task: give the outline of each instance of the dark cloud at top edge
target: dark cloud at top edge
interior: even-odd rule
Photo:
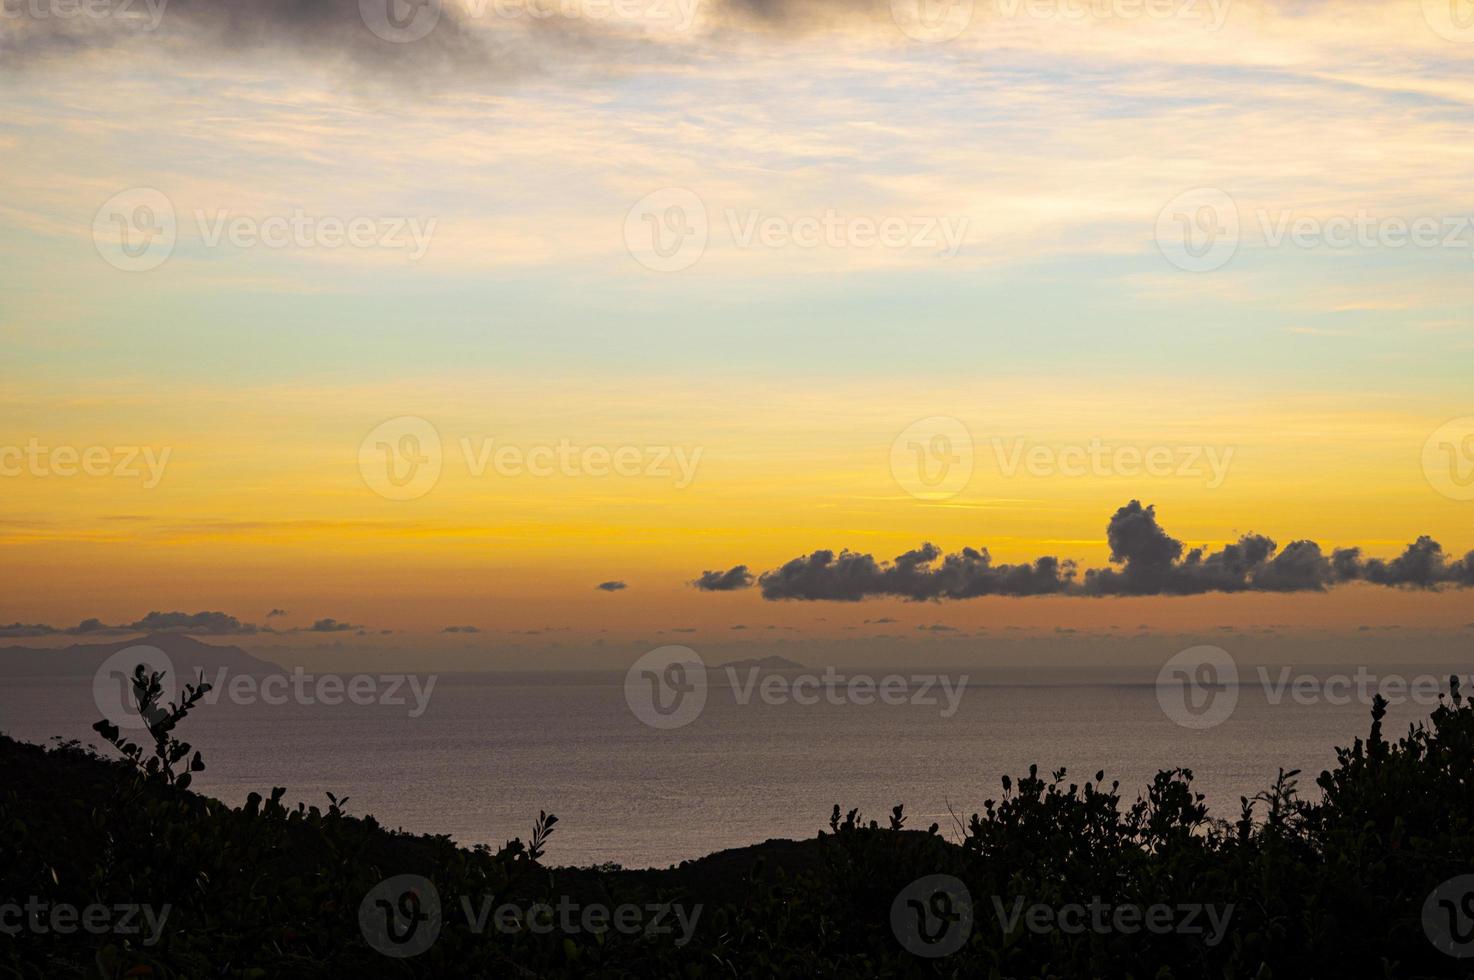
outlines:
[[[337,63],[371,71],[384,70],[399,75],[427,75],[438,71],[475,70],[496,75],[520,74],[531,67],[515,48],[471,28],[458,5],[437,0],[416,6],[407,20],[397,0],[108,0],[97,8],[102,13],[68,17],[30,15],[30,5],[15,5],[0,39],[0,64],[13,68],[55,58],[72,59],[107,49],[153,45],[172,63],[191,56],[248,55],[276,51],[292,52],[326,65]],[[390,18],[391,9],[401,16]]]

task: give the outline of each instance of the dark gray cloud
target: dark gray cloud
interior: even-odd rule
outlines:
[[[454,634],[458,633],[471,634],[481,633],[480,627],[472,626],[448,626],[441,631],[444,633],[449,633]]]
[[[0,624],[0,637],[12,638],[21,637],[35,637],[53,635],[61,631],[56,628],[46,624],[25,624],[17,621],[10,624]]]
[[[625,582],[617,580],[613,580],[600,583],[595,587],[598,590],[609,592],[625,590],[628,586]]]
[[[366,70],[412,75],[472,69],[494,74],[514,74],[531,67],[514,48],[470,27],[457,4],[435,0],[415,6],[392,0],[221,0],[103,0],[94,15],[34,17],[29,3],[7,3],[8,18],[0,35],[0,63],[11,66],[49,59],[74,59],[95,51],[117,48],[133,52],[147,46],[172,59],[288,51],[326,65],[337,63]],[[387,14],[394,8],[399,26]]]
[[[255,624],[245,624],[235,617],[219,611],[210,611],[194,613],[151,611],[141,619],[129,625],[130,629],[148,632],[191,632],[212,635],[249,635],[259,631]]]
[[[1195,594],[1212,591],[1243,591],[1254,587],[1253,579],[1275,553],[1277,544],[1271,539],[1257,534],[1244,534],[1239,541],[1211,554],[1200,548],[1185,552],[1184,544],[1167,533],[1157,522],[1154,506],[1143,506],[1135,499],[1116,511],[1107,527],[1107,541],[1111,549],[1110,559],[1120,567],[1087,571],[1083,588],[1090,594],[1123,595]],[[1310,545],[1319,556],[1319,547],[1309,542],[1297,542],[1297,546]],[[1286,566],[1283,573],[1291,575],[1295,569]],[[1319,583],[1305,587],[1323,587],[1324,581]]]
[[[273,608],[266,616],[267,619],[282,617],[288,615],[287,611],[280,608]]]
[[[881,563],[869,554],[820,550],[792,560],[758,578],[765,600],[790,599],[849,601],[885,596],[916,600],[969,598],[986,595],[1040,595],[1067,592],[1074,575],[1074,565],[1049,556],[1027,565],[993,564],[987,549],[965,548],[959,552],[943,556],[940,549],[930,543]]]
[[[1406,588],[1474,587],[1474,551],[1451,560],[1433,538],[1421,537],[1393,560],[1364,559],[1359,548],[1340,548],[1327,555],[1315,540],[1294,540],[1281,549],[1273,538],[1250,532],[1220,549],[1189,548],[1158,523],[1155,507],[1133,500],[1113,513],[1105,531],[1112,566],[1088,570],[1077,580],[1075,563],[1048,555],[1026,564],[994,564],[986,549],[964,548],[948,555],[929,542],[888,562],[860,552],[817,550],[758,577],[764,599],[852,601],[886,596],[914,601],[969,598],[988,595],[1025,596],[1060,594],[1101,596],[1188,595],[1216,592],[1316,592],[1350,580]]]
[[[1252,533],[1214,553],[1195,548],[1183,555],[1184,545],[1160,528],[1153,508],[1133,500],[1114,514],[1106,530],[1112,561],[1122,567],[1087,571],[1083,589],[1090,595],[1183,595],[1210,592],[1267,591],[1318,591],[1343,582],[1362,580],[1382,585],[1421,588],[1474,585],[1474,552],[1459,561],[1448,562],[1437,542],[1424,535],[1393,560],[1362,559],[1360,548],[1336,549],[1328,559],[1317,542],[1297,539],[1280,551],[1273,539]]]
[[[46,624],[24,624],[19,622],[0,626],[0,637],[34,637],[56,635],[78,636],[97,635],[124,635],[142,632],[192,632],[216,635],[244,635],[258,632],[258,628],[252,624],[243,624],[236,618],[220,612],[183,613],[153,611],[134,623],[109,625],[96,618],[88,618],[71,627],[59,627]]]
[[[1474,586],[1474,549],[1460,559],[1449,561],[1438,542],[1427,536],[1421,536],[1399,556],[1389,561],[1370,559],[1361,568],[1360,577],[1377,584],[1421,588],[1434,588],[1441,585]]]
[[[356,624],[341,622],[329,617],[316,620],[312,625],[301,631],[323,633],[344,632],[361,630],[365,628]]]
[[[734,591],[749,588],[754,584],[755,578],[746,565],[738,565],[726,571],[716,570],[706,570],[689,584],[704,591]]]

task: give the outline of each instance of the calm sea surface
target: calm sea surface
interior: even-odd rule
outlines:
[[[325,791],[350,796],[350,813],[371,813],[389,827],[448,834],[463,844],[493,844],[527,834],[540,808],[559,815],[548,858],[556,864],[620,863],[628,867],[659,866],[772,837],[809,837],[823,827],[835,802],[883,821],[893,804],[905,802],[911,827],[963,819],[1000,793],[1000,775],[1067,767],[1070,781],[1084,782],[1103,768],[1129,802],[1158,768],[1189,767],[1216,816],[1236,818],[1240,795],[1252,795],[1272,782],[1278,767],[1303,769],[1302,791],[1315,796],[1314,776],[1334,762],[1333,746],[1367,733],[1369,709],[1361,704],[1272,704],[1258,685],[1245,684],[1232,717],[1208,731],[1185,730],[1164,715],[1152,684],[1104,683],[1072,686],[970,685],[950,718],[938,706],[739,703],[725,683],[714,684],[703,713],[687,727],[665,732],[641,724],[626,703],[622,674],[442,674],[422,716],[411,719],[408,706],[214,704],[197,710],[180,732],[203,752],[208,766],[194,788],[236,805],[249,793],[286,785],[288,800],[325,804]],[[0,693],[0,731],[34,742],[56,735],[100,743],[89,727],[98,716],[90,679],[30,678],[4,681]],[[1429,708],[1408,703],[1389,714],[1388,734],[1399,734]]]

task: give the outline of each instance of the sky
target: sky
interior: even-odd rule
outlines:
[[[6,0],[0,25],[0,568],[0,622],[18,642],[74,642],[85,619],[123,630],[154,612],[228,617],[178,621],[267,644],[453,649],[500,664],[597,659],[593,645],[660,641],[767,646],[879,636],[921,643],[936,632],[1413,628],[1470,634],[1474,534],[1474,142],[1474,8],[1467,1],[1300,3],[1188,0],[897,0],[885,3],[682,0],[190,2]],[[832,599],[780,570],[821,550],[873,556],[877,571],[926,542],[953,556],[988,549],[988,569],[1051,557],[1077,564],[1070,583],[1040,595],[865,591]],[[1239,571],[1226,593],[1171,565],[1144,585],[1107,531],[1135,500],[1167,537],[1210,556],[1248,534],[1318,542],[1325,558],[1291,588],[1258,566]],[[1426,535],[1447,555],[1434,576],[1364,569]],[[1354,576],[1328,572],[1334,549],[1361,548]],[[705,590],[692,581],[740,567],[736,589]],[[1086,571],[1106,568],[1137,584],[1101,589]]]

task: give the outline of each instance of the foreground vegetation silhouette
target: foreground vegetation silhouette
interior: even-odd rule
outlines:
[[[1474,945],[1468,897],[1434,901],[1429,893],[1474,867],[1474,704],[1465,703],[1456,680],[1432,715],[1393,743],[1381,731],[1387,703],[1375,698],[1369,736],[1337,751],[1337,765],[1317,778],[1318,800],[1301,797],[1293,771],[1243,805],[1237,821],[1212,820],[1186,769],[1163,770],[1133,803],[1101,774],[1079,786],[1063,772],[1003,780],[1001,796],[950,829],[907,830],[900,805],[883,825],[836,806],[827,829],[808,841],[773,841],[660,870],[549,867],[543,857],[557,818],[540,814],[528,844],[515,839],[498,850],[388,830],[330,794],[327,808],[283,805],[283,787],[233,808],[188,790],[204,761],[173,733],[209,686],[186,686],[178,704],[160,705],[160,676],[139,670],[132,685],[152,750],[103,720],[94,729],[122,755],[112,761],[73,741],[45,748],[0,737],[0,902],[170,906],[167,924],[151,944],[141,935],[23,928],[0,935],[0,975],[20,977],[600,976],[1089,977],[1185,978],[1452,977],[1472,975],[1461,944]],[[687,942],[645,932],[468,928],[459,900],[475,903],[649,905],[670,902],[702,910]],[[1138,907],[1211,905],[1233,911],[1224,933],[1038,928],[1008,914],[1018,901],[1059,909],[1072,903]],[[413,957],[386,955],[371,943],[359,911],[381,881],[412,874],[432,882],[443,909],[436,939]],[[971,922],[947,956],[927,947],[927,902],[897,900],[919,877],[952,875],[971,897]],[[1424,920],[1426,902],[1448,918],[1451,948],[1438,949]],[[391,922],[398,907],[419,914],[422,895],[376,903]],[[914,912],[919,939],[903,935]]]

